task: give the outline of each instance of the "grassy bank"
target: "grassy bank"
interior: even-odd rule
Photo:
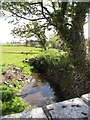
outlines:
[[[0,51],[1,59],[0,66],[2,66],[0,70],[1,73],[2,69],[4,69],[9,67],[13,65],[18,67],[21,68],[22,72],[22,73],[26,74],[30,74],[32,69],[33,68],[26,63],[23,63],[22,60],[30,58],[36,56],[40,53],[42,49],[40,48],[29,47],[21,46],[10,46],[4,45],[6,46],[0,46]],[[2,100],[1,98],[2,104],[2,115],[10,114],[15,113],[21,112],[26,109],[27,109],[29,105],[25,102],[18,96],[16,96],[16,93],[19,93],[20,94],[22,86],[20,81],[14,80],[12,79],[7,85],[4,81],[2,84],[2,87],[0,84],[0,88],[2,91]]]
[[[83,75],[85,73],[85,69],[84,72],[79,74],[76,70],[72,59],[66,51],[66,53],[62,51],[63,52],[59,52],[59,51],[55,49],[51,49],[41,52],[43,50],[40,48],[31,47],[17,46],[2,46],[2,64],[1,62],[2,68],[6,68],[12,64],[16,66],[21,68],[22,72],[25,74],[30,74],[32,71],[33,66],[35,70],[37,70],[46,76],[48,77],[46,78],[54,82],[52,83],[58,84],[63,94],[64,92],[65,99],[68,99],[73,97],[80,96],[84,93],[89,91],[88,86],[88,81],[85,77],[86,80],[85,82]],[[21,101],[16,95],[15,97],[15,92],[14,92],[14,96],[11,92],[12,88],[10,88],[11,82],[10,85],[5,85],[4,83],[2,87],[3,95],[6,96],[3,102],[3,104],[4,114],[6,110],[7,112],[5,113],[9,114],[12,113],[24,111],[22,110],[24,104]],[[22,60],[27,59],[33,58],[32,61],[30,65],[27,63],[23,63]],[[11,94],[11,103],[9,102],[10,100],[7,102],[7,99],[9,95],[9,91]],[[13,107],[11,108],[10,109],[10,104]],[[15,86],[13,92],[14,91],[16,90]],[[9,109],[11,110],[9,113]],[[86,75],[84,76],[87,77]],[[18,86],[17,84],[16,86]],[[18,105],[20,106],[17,106]]]
[[[36,58],[29,60],[30,65],[33,65],[36,70],[37,70],[46,76],[48,77],[45,79],[51,80],[54,82],[52,83],[58,84],[64,94],[65,98],[65,99],[69,99],[74,97],[78,97],[85,93],[90,92],[89,85],[89,79],[90,73],[89,75],[88,70],[89,66],[87,66],[87,61],[86,64],[85,69],[82,71],[77,70],[75,65],[74,64],[72,57],[67,53],[63,52],[60,52],[55,49],[56,50],[52,49],[48,49],[50,50],[45,51],[40,54]]]
[[[7,85],[4,83],[3,82],[1,87],[0,85],[0,89],[2,89],[2,115],[12,114],[15,113],[22,112],[24,110],[29,108],[29,105],[19,97],[16,96],[16,93],[20,94],[19,93],[21,92],[20,88],[21,90],[21,83],[16,80],[17,81],[12,81],[8,83],[10,84]]]
[[[21,68],[23,73],[28,74],[30,74],[31,70],[31,67],[26,64],[23,64],[22,60],[25,59],[27,59],[38,55],[42,49],[40,48],[31,47],[19,46],[4,46],[0,47],[2,48],[2,59],[1,64],[2,68],[7,68],[8,66],[8,64],[12,64],[16,66]]]

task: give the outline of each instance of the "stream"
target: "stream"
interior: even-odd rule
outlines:
[[[59,89],[58,91],[58,87],[48,82],[44,78],[40,78],[38,74],[39,73],[33,73],[32,75],[31,73],[30,79],[30,83],[28,83],[24,84],[23,88],[22,89],[21,95],[22,99],[26,100],[28,103],[29,104],[32,106],[42,107],[52,103],[54,103],[58,101],[63,100],[62,98],[64,97],[61,95]]]

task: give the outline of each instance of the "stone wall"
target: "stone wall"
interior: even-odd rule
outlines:
[[[65,101],[52,104],[45,106],[47,107],[41,108],[42,107],[34,109],[31,111],[28,110],[21,113],[14,114],[3,116],[1,118],[2,120],[6,119],[9,120],[11,118],[15,120],[16,117],[16,119],[19,118],[18,120],[24,118],[24,119],[27,118],[32,118],[30,119],[37,118],[44,118],[48,120],[49,120],[53,119],[58,118],[62,120],[63,118],[67,120],[68,119],[76,118],[77,120],[81,119],[81,120],[85,119],[90,120],[90,93],[88,94],[82,95],[81,98],[74,98],[69,100],[65,100]]]

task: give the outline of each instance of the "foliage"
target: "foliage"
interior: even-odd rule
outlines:
[[[2,114],[5,115],[15,113],[21,112],[25,109],[27,108],[28,104],[26,103],[22,100],[21,99],[21,98],[16,96],[16,93],[20,93],[21,83],[16,80],[17,81],[13,81],[8,84],[8,86],[5,84],[3,82],[1,87],[0,85],[0,89],[2,89],[2,101],[1,99],[2,103]]]
[[[59,86],[61,90],[64,95],[65,99],[68,99],[74,97],[78,95],[77,93],[77,89],[72,86],[74,86],[76,81],[75,80],[76,71],[75,67],[73,63],[73,59],[71,58],[67,52],[59,52],[58,50],[54,49],[51,49],[47,50],[44,52],[40,54],[35,58],[34,58],[35,60],[31,62],[30,60],[30,65],[33,65],[35,70],[36,70],[42,74],[42,75],[46,76],[46,79],[50,81],[54,81],[52,82],[59,85],[57,86]],[[71,92],[72,91],[74,92]]]
[[[42,72],[45,72],[49,70],[47,69],[52,70],[53,70],[53,69],[55,65],[56,69],[63,69],[61,68],[66,69],[70,68],[73,69],[74,68],[73,63],[69,57],[68,53],[66,52],[62,52],[64,51],[60,52],[58,50],[54,49],[48,49],[50,50],[45,50],[47,51],[43,52],[36,57],[36,62],[33,63],[33,62],[29,64],[34,65],[34,67],[38,70]]]
[[[46,80],[47,78],[50,82],[52,79],[53,83],[58,84],[61,90],[64,95],[65,99],[69,99],[75,97],[81,97],[79,96],[90,91],[90,89],[88,89],[89,84],[88,83],[90,74],[89,73],[90,69],[90,65],[89,67],[87,63],[86,65],[82,71],[76,69],[78,68],[74,65],[74,63],[72,57],[66,52],[59,52],[58,50],[54,49],[50,49],[40,54],[35,58],[34,58],[32,62],[30,60],[30,65],[33,65],[35,69],[36,70],[41,73],[42,73],[42,75],[46,76]]]
[[[89,53],[90,51],[90,37],[87,41],[88,49]]]
[[[40,53],[42,49],[40,48],[30,47],[20,46],[12,45],[14,46],[9,45],[11,46],[4,45],[6,46],[2,46],[2,60],[1,65],[2,63],[2,68],[4,68],[8,67],[8,65],[12,64],[16,66],[21,68],[22,72],[25,74],[30,74],[32,69],[32,66],[30,66],[26,63],[23,63],[22,60],[25,59],[32,58],[30,57],[36,56]],[[0,88],[2,91],[2,111],[3,115],[16,113],[21,112],[27,108],[28,106],[21,98],[16,96],[16,93],[20,93],[21,91],[21,83],[16,80],[16,81],[11,80],[13,81],[9,82],[9,85],[7,85],[3,83],[2,82],[2,86],[0,86]]]
[[[59,36],[57,34],[53,33],[52,35],[51,33],[49,40],[49,44],[51,44],[51,47],[54,48],[59,49],[62,43],[62,41],[61,41]]]
[[[65,42],[67,47],[69,48],[74,61],[75,66],[77,66],[77,68],[81,68],[84,65],[85,61],[86,52],[85,49],[85,41],[83,33],[83,26],[85,23],[86,13],[88,13],[90,7],[90,3],[86,2],[53,2],[52,0],[46,3],[42,2],[5,2],[1,2],[1,8],[4,10],[9,11],[12,16],[15,16],[17,21],[18,21],[21,19],[23,19],[29,21],[29,24],[28,24],[24,27],[26,31],[27,29],[25,28],[29,27],[27,28],[31,30],[33,29],[32,26],[28,26],[31,25],[33,22],[35,30],[39,29],[39,36],[41,35],[44,28],[47,29],[45,28],[49,29],[49,27],[53,26],[62,40]],[[46,40],[41,37],[41,40],[45,41]],[[37,31],[33,34],[38,33]],[[28,33],[29,35],[29,32]]]
[[[56,33],[54,33],[50,35],[49,42],[48,43],[50,47],[54,48],[65,51],[70,52],[69,49],[68,47],[67,49],[66,43],[61,40],[59,35]]]
[[[55,80],[59,79],[60,77],[63,82],[60,84],[64,87],[62,87],[63,90],[66,89],[66,93],[68,89],[69,88],[69,93],[71,92],[72,88],[76,88],[73,91],[77,88],[77,82],[78,84],[80,79],[80,85],[82,82],[82,86],[78,85],[81,91],[84,91],[83,86],[87,79],[86,76],[86,74],[84,74],[84,68],[86,64],[86,49],[84,36],[83,27],[85,23],[86,14],[88,13],[90,6],[90,2],[53,2],[52,0],[47,3],[41,2],[1,2],[1,6],[3,10],[9,11],[12,16],[14,16],[17,20],[18,21],[21,19],[27,20],[30,22],[24,27],[26,31],[28,26],[28,29],[32,30],[30,25],[35,22],[34,27],[35,29],[33,30],[42,29],[49,29],[52,25],[57,32],[61,39],[66,45],[68,49],[69,47],[70,53],[67,57],[63,56],[59,56],[60,58],[61,59],[56,59],[58,58],[58,54],[52,52],[48,52],[50,53],[49,56],[46,52],[42,57],[36,58],[36,61],[34,61],[34,66],[40,68],[38,69],[43,70],[43,66],[45,71],[47,66],[48,70],[47,72],[50,72],[50,76],[54,75],[53,78]],[[74,68],[77,68],[75,72],[77,73],[76,76],[80,76],[77,80],[72,78],[71,80],[71,75],[74,74]],[[70,79],[68,74],[64,74],[68,72],[69,72],[70,76]],[[76,82],[76,87],[74,86],[73,82]],[[62,68],[66,68],[64,70],[60,69]],[[72,87],[68,87],[70,83],[71,86]],[[63,79],[64,75],[66,79]],[[40,32],[41,32],[40,30],[39,34],[40,36]],[[41,39],[42,40],[43,40],[42,36]],[[39,27],[40,24],[40,29]],[[82,78],[83,75],[83,80]],[[61,77],[62,75],[62,79]]]
[[[47,36],[46,38],[45,32],[46,28],[44,26],[42,27],[38,22],[34,22],[30,24],[31,23],[29,23],[25,25],[23,25],[21,26],[16,28],[16,27],[12,30],[12,34],[17,36],[17,35],[21,37],[22,39],[23,37],[27,39],[28,37],[30,40],[30,37],[34,36],[38,39],[37,40],[42,47],[46,50],[46,42]],[[26,40],[26,46],[28,44],[28,40]]]

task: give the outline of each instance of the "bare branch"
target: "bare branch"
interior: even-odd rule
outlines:
[[[44,17],[44,18],[48,20],[44,13],[43,8],[43,0],[42,0],[41,5],[42,10],[42,14]]]
[[[18,17],[31,21],[35,21],[43,19],[44,19],[46,18],[41,18],[33,19],[27,18],[17,14],[15,12],[11,12]]]
[[[67,23],[64,25],[67,26],[67,25],[72,27],[74,25]]]

